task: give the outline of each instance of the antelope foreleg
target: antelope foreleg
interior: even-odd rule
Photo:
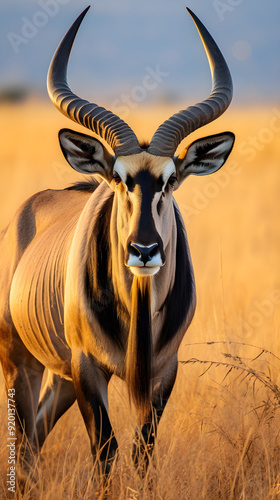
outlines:
[[[154,385],[151,404],[151,413],[142,427],[141,432],[136,431],[135,436],[132,455],[134,463],[137,468],[140,475],[144,476],[146,472],[154,447],[157,432],[157,428],[162,415],[169,398],[175,382],[177,373],[177,356],[171,359],[171,362],[164,369],[154,381]]]
[[[112,374],[107,371],[99,364],[95,358],[91,356],[87,356],[82,352],[76,353],[72,357],[72,372],[74,385],[77,399],[87,430],[90,440],[93,458],[101,460],[102,472],[107,475],[110,471],[111,465],[118,447],[116,439],[113,433],[110,421],[108,415],[108,384]]]

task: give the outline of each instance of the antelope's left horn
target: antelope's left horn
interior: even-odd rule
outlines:
[[[73,93],[69,87],[67,81],[67,69],[69,56],[78,30],[83,19],[89,8],[88,6],[80,15],[72,25],[62,40],[53,57],[49,70],[47,80],[48,93],[53,103],[61,112],[72,120],[84,126],[97,134],[104,139],[112,148],[117,156],[136,154],[142,151],[136,136],[130,127],[121,119],[116,115],[102,107],[82,99]]]

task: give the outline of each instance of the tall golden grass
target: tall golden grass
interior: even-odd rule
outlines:
[[[134,421],[129,410],[124,384],[118,380],[113,380],[110,392],[110,414],[120,445],[119,459],[114,467],[107,497],[114,499],[269,499],[280,498],[280,430],[279,391],[280,349],[279,327],[280,321],[280,277],[279,273],[280,227],[279,221],[280,187],[279,159],[280,155],[280,107],[231,109],[216,122],[195,133],[185,143],[208,134],[230,130],[236,133],[236,146],[223,170],[211,176],[189,178],[175,195],[186,224],[196,277],[198,303],[195,318],[182,343],[179,354],[180,361],[193,361],[186,364],[180,363],[178,378],[160,425],[155,453],[146,478],[142,481],[134,470],[130,456]],[[1,111],[5,126],[1,130],[0,193],[1,206],[0,228],[4,228],[21,202],[36,191],[48,188],[60,189],[80,178],[65,162],[59,149],[57,135],[59,128],[72,126],[69,121],[58,113],[49,103],[32,101],[16,107],[2,106]],[[101,498],[104,491],[96,469],[93,482],[89,441],[76,403],[59,421],[43,446],[38,482],[22,497],[19,492],[13,498],[56,499],[82,499]],[[166,106],[161,108],[134,109],[127,120],[141,139],[149,139],[158,125],[175,110]],[[7,404],[3,380],[1,384],[0,421],[0,499],[7,497]]]

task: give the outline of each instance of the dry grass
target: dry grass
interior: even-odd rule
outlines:
[[[180,361],[193,359],[212,362],[210,369],[200,377],[210,365],[197,362],[180,365],[178,380],[159,429],[159,438],[148,477],[142,483],[133,468],[130,455],[133,421],[129,416],[128,405],[122,382],[114,380],[110,396],[111,416],[120,444],[120,457],[114,468],[108,497],[114,499],[245,499],[280,499],[280,418],[278,393],[280,361],[269,353],[280,356],[280,296],[279,256],[280,240],[279,210],[280,190],[279,157],[280,150],[279,133],[272,130],[274,110],[260,109],[231,110],[215,124],[195,133],[192,140],[202,135],[229,130],[236,132],[237,144],[221,178],[218,173],[209,177],[189,179],[176,195],[186,223],[197,282],[198,304],[195,318],[181,346]],[[41,189],[62,187],[80,178],[65,163],[59,150],[57,138],[58,129],[72,125],[47,103],[32,102],[18,107],[2,107],[1,112],[5,119],[5,129],[1,131],[0,190],[1,207],[0,228],[7,224],[15,210],[26,197]],[[87,499],[100,497],[97,472],[95,484],[90,481],[92,466],[88,440],[80,414],[75,405],[59,422],[43,447],[39,481],[23,499]],[[141,138],[149,138],[158,124],[175,110],[164,108],[153,110],[134,110],[131,124]],[[2,382],[0,413],[0,464],[0,498],[6,498],[7,430],[6,400]],[[243,143],[257,137],[256,148],[245,154]],[[203,344],[223,340],[226,344]],[[253,346],[262,346],[268,351],[262,352]],[[229,372],[231,363],[240,367]],[[280,117],[274,123],[279,127]]]

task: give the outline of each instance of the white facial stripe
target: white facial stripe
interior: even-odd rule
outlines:
[[[163,173],[162,177],[163,177],[164,186],[172,174],[176,174],[176,170],[175,165],[173,161],[174,160],[170,160],[166,166]]]
[[[162,191],[158,191],[156,192],[155,192],[152,202],[152,207],[155,201],[156,205],[157,204],[162,195]]]
[[[114,169],[116,172],[121,178],[124,183],[126,183],[127,175],[126,169],[124,164],[120,161],[122,160],[117,159],[114,166]]]
[[[135,157],[131,162],[126,158],[117,158],[115,164],[114,168],[115,170],[121,178],[124,183],[126,183],[127,177],[127,172],[133,177],[141,167],[143,163],[139,165],[138,166]],[[155,167],[152,163],[150,172],[158,176],[162,175],[164,186],[172,174],[176,174],[176,169],[173,160],[162,159],[162,164]]]

